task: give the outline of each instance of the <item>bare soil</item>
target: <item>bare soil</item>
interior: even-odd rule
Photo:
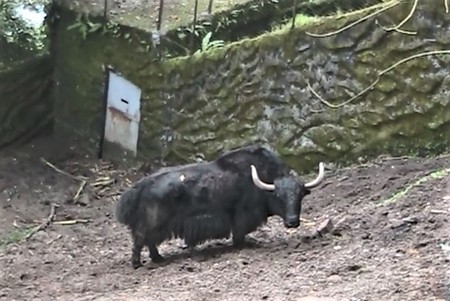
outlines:
[[[145,30],[151,30],[156,29],[160,4],[160,0],[80,0],[76,1],[70,0],[57,0],[73,8],[83,11],[88,11],[94,14],[103,14],[105,9],[106,2],[107,13],[109,18],[122,24],[144,29]],[[190,24],[194,20],[195,4],[195,0],[164,0],[161,28],[162,32],[184,25]],[[248,2],[250,0],[214,0],[211,12],[213,14],[229,9],[235,5]],[[197,19],[202,17],[208,10],[209,0],[198,0]]]
[[[81,155],[62,156],[58,151],[49,152],[49,147],[55,143],[45,139],[40,145],[29,146],[19,151],[4,153],[0,157],[0,236],[2,240],[0,251],[0,300],[422,300],[450,300],[450,198],[450,157],[427,158],[379,158],[369,164],[338,170],[328,170],[328,180],[303,201],[302,226],[294,232],[286,232],[279,218],[271,218],[268,224],[248,236],[251,245],[239,251],[233,250],[229,240],[209,242],[199,247],[199,251],[191,254],[180,247],[181,241],[170,241],[159,247],[167,262],[159,265],[147,261],[142,268],[135,270],[130,266],[131,242],[127,229],[115,221],[113,212],[116,194],[143,173],[133,170],[119,170],[108,162],[100,162]],[[23,239],[31,225],[35,226],[46,220],[52,204],[57,204],[54,221],[82,219],[89,222],[64,225],[53,223],[27,240]],[[87,176],[88,185],[75,204],[73,199],[81,183],[56,171],[38,158],[43,155],[51,163],[75,176]],[[316,232],[317,226],[328,217],[333,221],[334,229],[320,236]],[[149,258],[145,250],[142,258]]]

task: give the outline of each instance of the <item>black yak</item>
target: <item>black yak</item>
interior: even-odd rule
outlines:
[[[156,248],[162,241],[177,237],[183,238],[188,247],[192,247],[206,240],[213,239],[227,238],[232,234],[233,245],[237,247],[242,246],[245,241],[245,236],[266,222],[268,217],[276,215],[283,219],[285,227],[294,228],[299,226],[302,199],[310,193],[310,189],[319,185],[324,177],[324,163],[319,163],[319,174],[315,180],[305,184],[295,174],[279,157],[265,147],[255,145],[251,145],[226,152],[213,161],[164,168],[139,180],[121,195],[116,208],[116,217],[119,222],[129,227],[133,240],[132,256],[131,261],[134,268],[141,267],[141,251],[144,246],[148,247],[152,261],[157,262],[164,260]]]

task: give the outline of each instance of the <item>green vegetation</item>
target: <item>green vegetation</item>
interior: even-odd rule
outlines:
[[[28,0],[24,1],[18,0],[4,0],[0,2],[0,46],[2,50],[0,53],[0,66],[5,63],[30,56],[43,50],[47,44],[45,43],[46,35],[44,24],[37,25],[24,18],[22,13],[44,13],[45,5],[49,4],[49,0]]]
[[[23,240],[33,231],[34,227],[25,227],[23,228],[16,228],[12,230],[12,231],[8,233],[2,238],[0,238],[0,248],[4,248],[9,245],[12,244],[18,243]]]
[[[374,5],[367,7],[350,11],[345,12],[340,9],[335,13],[331,15],[321,16],[313,16],[307,15],[303,13],[297,14],[295,18],[294,27],[309,27],[310,25],[314,25],[325,22],[334,22],[341,19],[353,19],[353,17],[357,17],[356,19],[363,17],[368,14],[384,8],[390,6],[400,3],[401,0],[390,0],[380,4]],[[292,19],[291,21],[281,25],[275,26],[272,29],[273,32],[280,31],[284,32],[292,28]]]
[[[310,24],[314,24],[320,22],[323,17],[310,16],[302,14],[297,14],[295,18],[294,27],[302,27]],[[275,32],[280,30],[284,32],[287,28],[288,29],[292,27],[292,21],[286,24],[272,26],[271,32]]]
[[[293,0],[234,0],[213,1],[212,15],[207,15],[209,0],[199,0],[197,13],[196,23],[193,27],[194,15],[194,2],[166,0],[164,2],[161,29],[164,36],[160,41],[157,57],[162,58],[172,58],[182,56],[187,56],[210,49],[220,48],[226,44],[248,38],[253,38],[269,32],[283,31],[287,28],[316,24],[324,20],[328,15],[333,21],[352,13],[361,14],[367,8],[379,7],[393,0],[379,4],[383,0],[366,0],[356,7],[354,2],[348,3],[328,1],[298,1],[296,7]],[[148,32],[156,29],[158,23],[159,1],[135,4],[124,4],[123,8],[111,4],[106,11],[102,1],[96,0],[91,3],[81,1],[57,0],[62,7],[67,7],[81,15],[70,29],[78,29],[84,38],[90,33],[99,31],[105,32],[104,24],[110,25],[106,31],[110,31],[112,27],[122,27],[146,31],[147,33],[141,43],[149,43]],[[99,19],[101,23],[95,23],[88,20],[107,14],[108,22]],[[292,16],[293,12],[298,12],[292,25]],[[151,49],[148,45],[146,52]]]
[[[215,40],[211,41],[212,32],[208,32],[202,40],[202,47],[196,52],[203,52],[207,51],[211,49],[223,47],[224,45],[224,41],[220,40]]]
[[[441,169],[434,172],[426,176],[422,177],[418,179],[414,182],[405,187],[406,188],[396,193],[388,199],[381,202],[380,205],[386,205],[394,203],[402,197],[406,195],[411,189],[428,181],[433,180],[441,179],[445,177],[449,174],[450,174],[450,168],[445,168],[447,169]]]
[[[86,39],[88,34],[99,32],[102,34],[110,33],[114,37],[118,37],[119,33],[119,24],[112,21],[104,22],[98,22],[92,21],[88,14],[82,13],[78,13],[75,22],[71,25],[67,27],[67,30],[74,30],[78,31],[84,40]]]
[[[226,44],[221,47],[213,47],[206,51],[199,51],[192,55],[180,56],[166,61],[162,64],[168,68],[166,69],[171,69],[180,64],[184,64],[191,63],[198,60],[212,60],[223,57],[224,54],[231,49],[257,43],[262,45],[271,44],[278,44],[284,39],[284,35],[291,30],[293,24],[289,23],[275,28],[270,32],[251,38],[245,38],[238,41]],[[331,16],[317,17],[313,17],[300,14],[296,14],[295,24],[295,28],[299,30],[306,30],[316,28],[318,24],[322,24],[321,28],[338,28],[361,18],[375,11],[387,6],[391,6],[395,3],[399,2],[399,0],[392,0],[381,5],[377,5],[372,7],[346,13]]]

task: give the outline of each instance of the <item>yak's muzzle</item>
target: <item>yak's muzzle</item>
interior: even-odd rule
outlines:
[[[300,223],[299,217],[297,216],[290,216],[286,218],[284,222],[285,227],[290,228],[295,228],[299,227]]]

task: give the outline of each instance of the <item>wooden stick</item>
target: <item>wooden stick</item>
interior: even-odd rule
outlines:
[[[75,180],[78,181],[86,180],[87,178],[80,176],[74,176],[69,173],[62,170],[58,168],[54,165],[43,158],[41,156],[40,160],[45,164],[57,172],[62,174]]]
[[[382,76],[391,71],[400,65],[412,60],[423,57],[427,56],[436,55],[440,55],[444,54],[448,55],[450,54],[450,50],[436,50],[432,51],[429,51],[416,54],[410,56],[398,61],[382,71],[378,72],[376,80],[366,88],[354,96],[347,100],[341,103],[336,105],[332,104],[326,100],[315,91],[312,87],[308,81],[307,85],[312,94],[318,98],[320,102],[329,107],[334,109],[342,107],[350,103],[364,94],[371,90],[377,85],[380,80]]]
[[[336,35],[355,26],[356,25],[379,14],[382,12],[394,7],[400,3],[400,0],[399,2],[395,2],[370,14],[362,18],[357,20],[346,26],[345,26],[338,30],[331,32],[323,34],[316,34],[308,32],[304,32],[306,34],[313,37],[322,38],[331,36]]]
[[[441,210],[430,210],[430,213],[435,214],[448,214],[450,213],[449,211]]]
[[[400,27],[402,27],[414,14],[414,13],[416,10],[418,2],[418,0],[414,0],[414,2],[409,14],[408,14],[406,18],[402,20],[399,24],[393,27],[388,28],[381,25],[377,23],[382,29],[388,32],[391,31],[396,31],[400,33],[406,34],[413,35],[417,34],[417,32],[401,30]]]
[[[81,193],[86,185],[87,183],[87,181],[86,180],[82,180],[82,182],[74,197],[74,203],[77,203],[77,201],[79,198],[81,194]]]
[[[47,245],[49,245],[53,243],[55,241],[60,239],[61,237],[62,239],[62,235],[60,233],[57,237],[47,242]]]
[[[25,239],[26,240],[30,239],[33,235],[37,233],[38,231],[43,230],[49,226],[52,222],[55,216],[56,208],[59,206],[55,204],[51,204],[50,214],[49,215],[45,221],[31,230],[26,236]]]
[[[316,223],[314,221],[302,218],[300,218],[300,221],[306,223]]]
[[[53,224],[62,225],[73,225],[79,223],[84,223],[82,224],[89,223],[89,220],[83,219],[74,219],[76,220],[71,220],[57,221],[53,222]]]

